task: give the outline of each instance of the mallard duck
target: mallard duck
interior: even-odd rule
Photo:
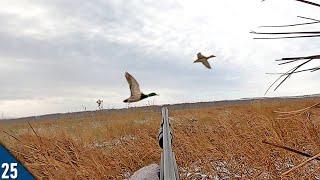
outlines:
[[[212,55],[207,57],[202,55],[200,52],[197,54],[197,60],[194,61],[194,63],[200,62],[206,67],[209,69],[211,69],[211,67],[208,61],[208,59],[215,57],[217,56]]]
[[[139,85],[135,78],[127,72],[126,71],[125,75],[127,82],[128,82],[131,94],[131,95],[127,100],[126,98],[123,102],[127,103],[136,102],[144,99],[150,97],[159,95],[155,93],[145,94],[140,91]]]

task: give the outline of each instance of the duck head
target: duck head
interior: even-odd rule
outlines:
[[[159,95],[155,93],[151,93],[146,96],[150,97],[155,96],[159,96]]]
[[[155,93],[145,94],[142,93],[141,96],[141,100],[146,98],[154,96],[158,96],[159,95]]]

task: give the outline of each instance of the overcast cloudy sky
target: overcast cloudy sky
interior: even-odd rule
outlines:
[[[259,0],[246,0],[242,1],[230,0],[217,1],[209,0],[198,1],[190,0],[89,0],[0,0],[0,112],[6,117],[17,117],[59,112],[80,111],[84,106],[89,110],[97,109],[95,101],[99,98],[104,99],[104,108],[114,108],[127,107],[122,101],[129,96],[129,89],[123,73],[128,70],[139,82],[143,92],[156,92],[161,95],[135,104],[139,106],[151,103],[159,104],[219,100],[263,96],[270,82],[276,77],[264,74],[268,72],[280,72],[290,67],[278,67],[274,60],[283,57],[311,55],[319,53],[319,39],[282,40],[253,40],[253,35],[248,32],[252,30],[260,30],[257,26],[295,23],[304,21],[295,16],[301,15],[320,19],[319,9],[291,0],[270,0],[263,2]],[[270,92],[267,96],[297,95],[319,93],[320,87],[318,81],[319,73],[305,73],[292,78],[276,92]],[[200,64],[192,64],[198,51],[206,55],[213,54],[217,56],[212,62],[213,70],[206,69]]]

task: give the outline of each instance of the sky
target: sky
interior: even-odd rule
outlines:
[[[262,2],[258,0],[237,1],[233,0],[214,1],[210,0],[195,1],[191,0],[81,0],[0,0],[0,115],[4,118],[20,117],[62,112],[70,112],[97,109],[96,100],[104,99],[104,108],[123,108],[128,106],[121,101],[129,97],[130,93],[124,74],[127,70],[137,79],[144,93],[156,92],[161,95],[129,105],[132,106],[222,100],[264,96],[264,92],[276,77],[265,73],[270,72],[283,72],[291,66],[279,67],[274,60],[284,57],[314,55],[319,53],[320,39],[266,40],[254,40],[255,35],[248,33],[252,31],[275,31],[284,29],[263,29],[258,26],[298,23],[306,21],[296,17],[300,15],[320,19],[318,8],[291,0],[269,0]],[[320,85],[317,81],[318,73],[304,73],[293,77],[278,90],[274,92],[270,92],[265,96],[287,96],[319,93]],[[215,54],[216,58],[209,60],[214,69],[209,70],[199,63],[193,63],[198,52],[207,55]],[[313,29],[318,30],[314,24],[303,27],[295,27],[288,30]]]

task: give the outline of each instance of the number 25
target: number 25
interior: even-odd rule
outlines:
[[[17,163],[10,163],[10,178],[15,179],[17,178],[18,174],[17,167]],[[4,169],[3,173],[1,177],[3,179],[9,179],[8,170],[9,172],[9,164],[7,163],[3,163],[1,166],[2,169]]]

